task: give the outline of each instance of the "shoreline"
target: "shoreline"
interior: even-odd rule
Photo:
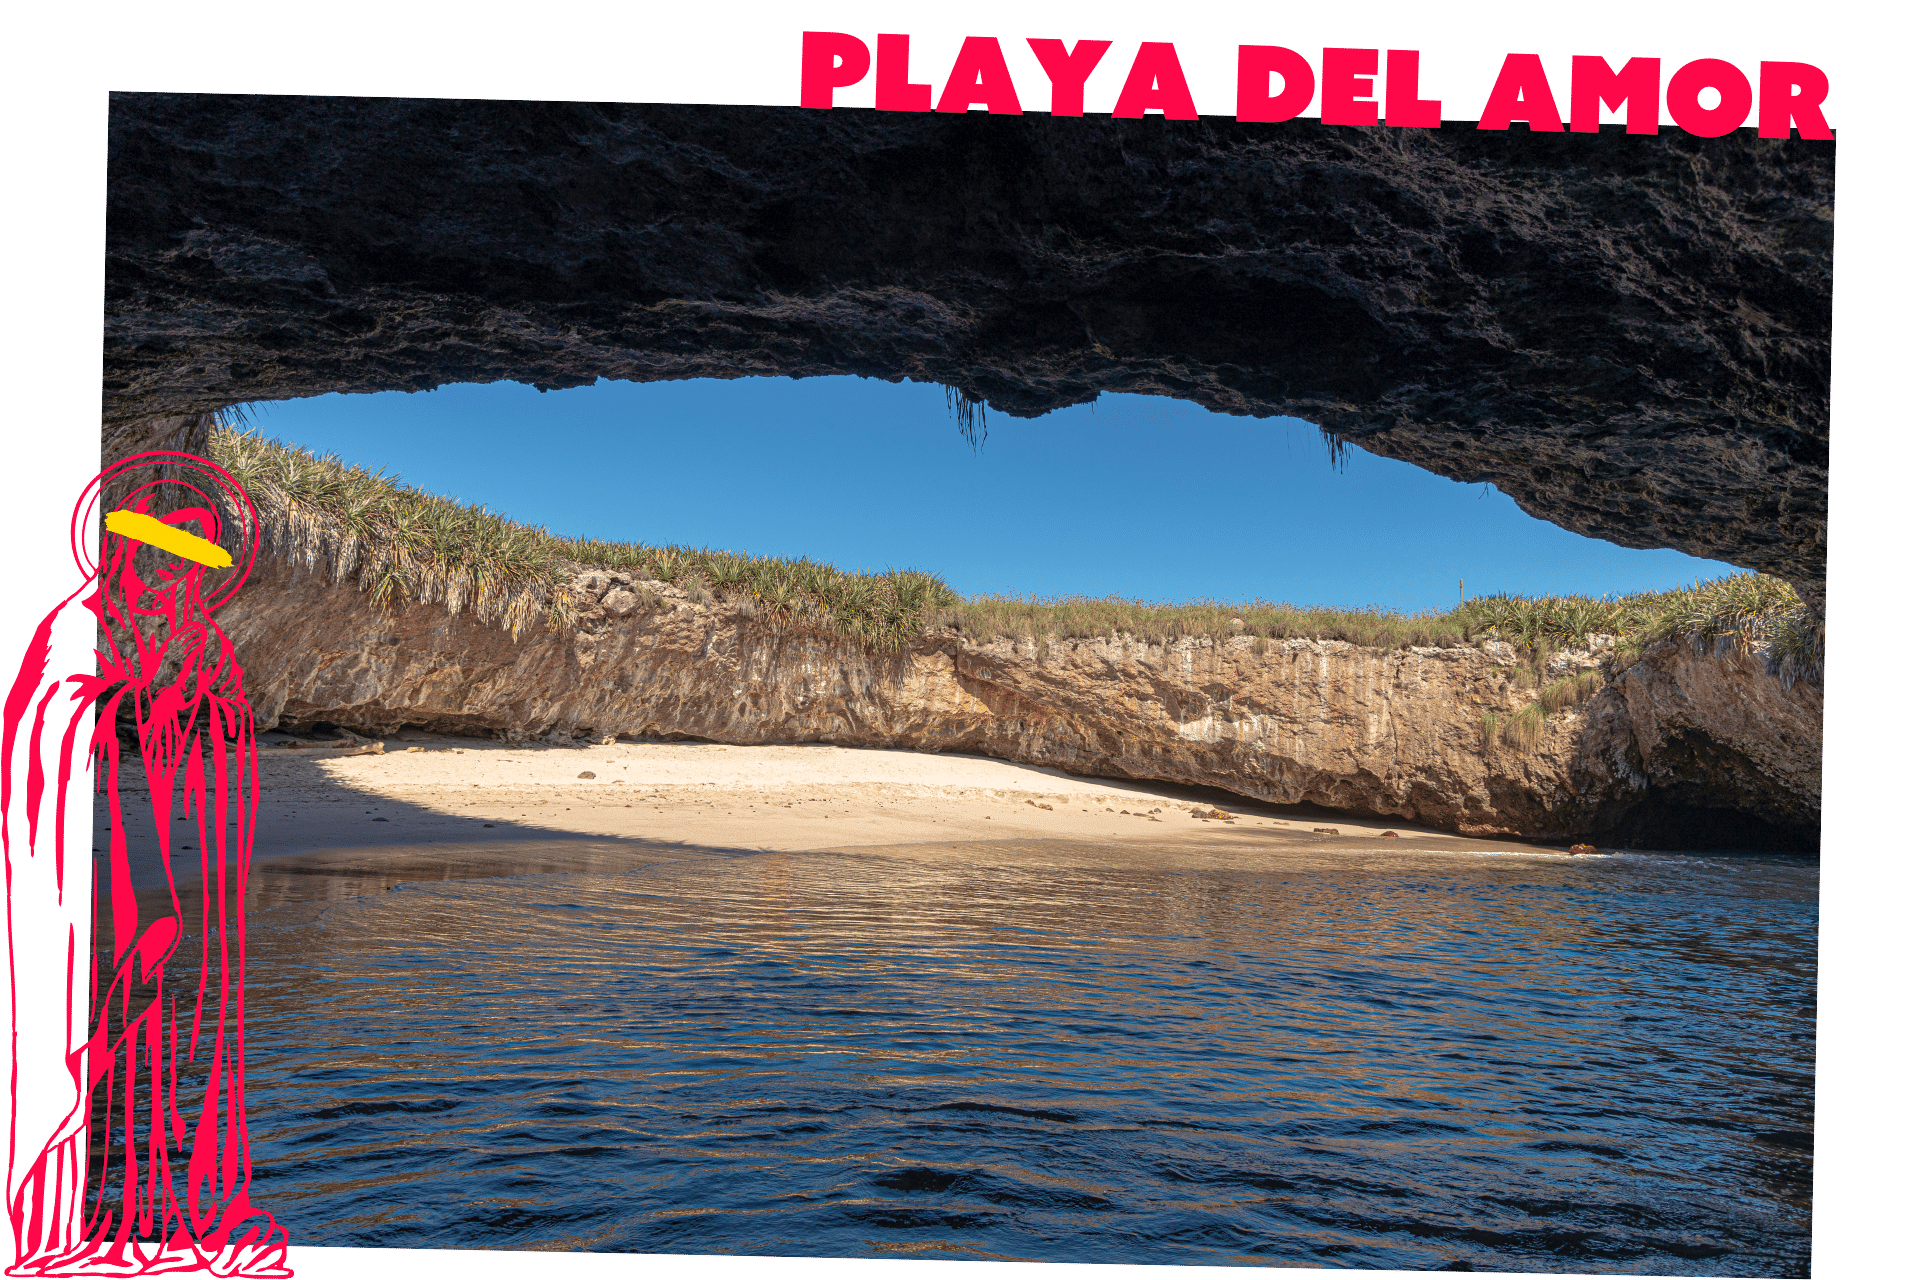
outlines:
[[[579,746],[505,744],[489,739],[407,732],[385,740],[379,753],[284,745],[292,736],[270,732],[259,740],[260,788],[250,899],[272,902],[382,891],[401,880],[485,877],[634,867],[692,856],[944,846],[963,858],[967,846],[1030,843],[1084,851],[1161,848],[1174,853],[1213,851],[1251,860],[1285,852],[1473,852],[1568,856],[1563,848],[1483,838],[1239,799],[1195,799],[1194,788],[1069,775],[1056,770],[977,756],[827,745],[743,746],[703,743],[620,743]],[[129,850],[139,888],[163,886],[156,836],[129,805]],[[144,795],[144,782],[137,771],[123,775],[123,797]],[[174,855],[199,861],[196,845]],[[175,881],[189,878],[176,860]]]

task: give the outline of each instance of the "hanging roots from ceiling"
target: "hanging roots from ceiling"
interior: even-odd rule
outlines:
[[[988,433],[985,425],[987,412],[986,402],[983,397],[943,384],[948,409],[955,419],[959,432],[976,453],[983,445]]]

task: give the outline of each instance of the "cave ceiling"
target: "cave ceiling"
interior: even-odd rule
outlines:
[[[1028,418],[1108,392],[1171,395],[1227,414],[1300,417],[1348,444],[1462,481],[1493,483],[1536,517],[1629,547],[1666,547],[1783,576],[1819,602],[1824,582],[1834,144],[1754,137],[1574,135],[1319,126],[767,108],[120,93],[111,102],[103,415],[108,428],[258,401],[510,379],[553,389],[613,379],[851,375],[943,383],[995,412]],[[1286,511],[1261,505],[1262,478],[1180,440],[1168,441],[1169,513],[1225,498],[1245,537],[1287,538]]]

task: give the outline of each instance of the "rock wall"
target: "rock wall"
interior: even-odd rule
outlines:
[[[1280,124],[767,108],[140,93],[111,97],[103,402],[108,423],[201,412],[249,401],[511,378],[550,388],[621,379],[847,374],[943,382],[1008,414],[1031,415],[1117,391],[1180,396],[1222,413],[1299,416],[1361,447],[1465,482],[1492,482],[1538,518],[1631,547],[1669,547],[1787,578],[1816,609],[1824,597],[1834,144],[1728,136],[1496,133],[1457,121],[1435,130]]]
[[[1531,751],[1483,741],[1483,715],[1519,711],[1533,695],[1508,645],[1375,650],[1335,641],[1188,638],[1160,646],[1123,637],[971,642],[955,630],[929,631],[901,655],[879,655],[832,635],[771,628],[748,608],[696,602],[681,590],[596,571],[578,576],[579,625],[520,637],[431,605],[379,610],[362,592],[264,555],[245,591],[219,617],[237,644],[251,697],[264,725],[329,723],[376,734],[411,726],[523,737],[687,736],[737,744],[805,741],[973,752],[1085,774],[1221,787],[1252,798],[1396,817],[1464,832],[1566,841],[1582,837],[1663,847],[1812,847],[1818,843],[1821,697],[1816,687],[1785,689],[1752,659],[1716,660],[1667,644],[1621,670],[1604,636],[1550,659],[1548,677],[1594,668],[1609,675],[1598,694],[1553,716]]]

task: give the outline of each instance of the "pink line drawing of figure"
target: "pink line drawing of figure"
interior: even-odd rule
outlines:
[[[250,1200],[251,1167],[245,1115],[244,900],[257,803],[257,757],[252,718],[232,644],[211,616],[237,592],[253,564],[259,522],[249,497],[228,472],[193,454],[154,451],[125,459],[97,475],[75,505],[70,543],[84,582],[40,623],[6,697],[0,757],[0,838],[5,847],[13,1050],[7,1196],[15,1250],[9,1276],[139,1275],[201,1271],[224,1276],[288,1277],[286,1230]],[[97,671],[65,674],[49,668],[54,633],[89,623],[97,636]],[[106,849],[95,852],[95,832],[71,829],[69,793],[88,773],[107,810]],[[127,824],[150,821],[157,836],[163,883],[136,888]],[[88,555],[89,536],[106,504],[158,519],[124,527],[155,530],[158,541],[105,530],[98,565]],[[65,972],[50,972],[42,958],[51,927],[65,945]],[[122,769],[136,767],[145,786],[123,789]],[[187,851],[198,846],[198,880]]]

